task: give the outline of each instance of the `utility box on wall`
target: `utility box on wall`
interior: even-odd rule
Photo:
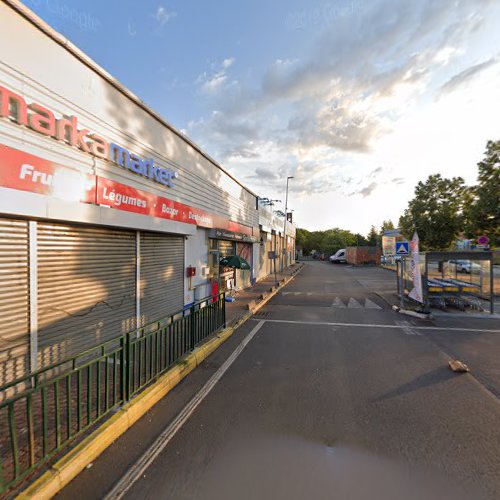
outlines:
[[[195,287],[194,292],[194,302],[199,301],[209,296],[210,295],[209,290],[209,285],[205,284],[202,284]]]

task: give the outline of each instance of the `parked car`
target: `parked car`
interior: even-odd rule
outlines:
[[[329,257],[329,260],[332,264],[337,263],[346,263],[346,249],[340,249],[333,255]]]
[[[469,260],[451,260],[450,263],[455,264],[457,272],[460,272],[469,274],[473,271],[475,272],[479,272],[481,268],[482,267],[478,264]]]

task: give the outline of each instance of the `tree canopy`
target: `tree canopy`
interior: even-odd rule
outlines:
[[[420,182],[416,185],[414,198],[409,202],[408,207],[400,218],[399,225],[402,234],[410,240],[415,229],[418,233],[422,248],[427,249],[446,249],[450,246],[464,226],[465,218],[464,213],[468,196],[468,190],[462,177],[455,177],[451,179],[443,178],[439,173],[428,177],[427,182]]]
[[[415,188],[414,195],[399,220],[399,229],[406,238],[411,239],[415,229],[418,233],[422,250],[444,250],[452,248],[457,237],[464,236],[475,239],[484,233],[489,237],[491,248],[500,247],[500,140],[488,141],[484,157],[478,164],[478,172],[477,185],[467,186],[462,177],[445,178],[438,173],[428,177],[425,182],[419,182]],[[297,229],[297,245],[301,245],[305,254],[310,254],[313,250],[329,254],[348,246],[380,245],[383,232],[395,228],[391,220],[382,222],[379,232],[373,225],[366,237],[343,229],[335,228],[324,231],[308,231],[304,229]]]
[[[490,238],[491,244],[496,247],[500,246],[500,141],[488,141],[484,159],[478,163],[478,181],[477,185],[471,188],[469,204],[466,211],[467,221],[467,232],[469,236],[476,237],[486,233]]]

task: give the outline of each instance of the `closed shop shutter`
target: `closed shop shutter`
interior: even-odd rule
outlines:
[[[29,372],[29,298],[28,241],[28,221],[6,219],[0,218],[0,386]]]
[[[81,352],[86,349],[134,329],[136,315],[135,286],[136,232],[93,227],[76,226],[48,223],[38,223],[38,282],[39,366],[43,367]]]
[[[158,320],[182,309],[184,302],[184,237],[175,236],[155,233],[141,232],[140,238],[141,258],[140,278],[141,284],[141,317],[142,325]]]

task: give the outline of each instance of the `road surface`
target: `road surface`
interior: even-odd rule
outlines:
[[[304,498],[393,500],[408,499],[500,499],[500,325],[498,319],[442,318],[429,322],[397,315],[382,298],[393,286],[394,273],[376,268],[359,269],[311,261],[278,296],[234,334],[226,343],[57,496],[61,499],[87,498],[200,499]],[[471,374],[456,375],[447,368],[447,361],[456,356],[470,364]]]

